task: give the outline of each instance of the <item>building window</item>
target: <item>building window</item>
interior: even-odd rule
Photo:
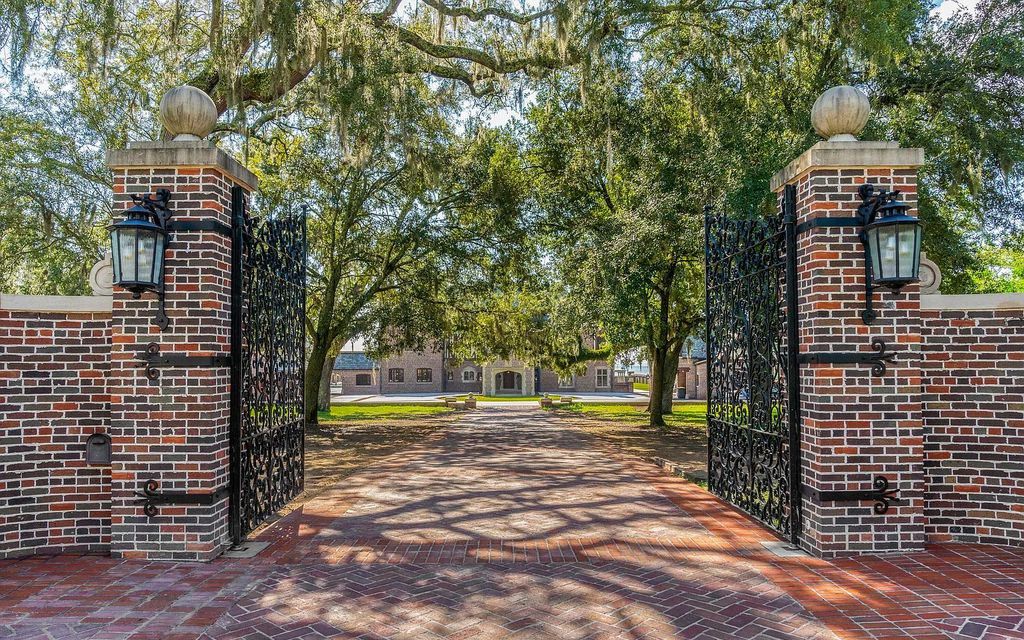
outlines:
[[[355,386],[370,386],[372,383],[372,379],[371,374],[356,374],[355,379]]]
[[[388,378],[389,382],[394,383],[399,383],[404,382],[404,369],[398,368],[390,368],[388,374]]]
[[[605,388],[609,386],[609,373],[608,369],[602,368],[596,369],[596,386]]]
[[[471,369],[465,369],[462,373],[462,382],[473,382],[478,380],[479,378],[478,376],[479,374]]]
[[[418,368],[416,371],[416,383],[428,383],[432,381],[432,369],[428,368]]]
[[[564,376],[559,378],[559,387],[564,388],[570,388],[574,386],[574,376],[570,375],[568,376]]]
[[[478,382],[482,380],[482,373],[483,372],[480,371],[476,372],[476,381],[478,381]]]
[[[447,372],[447,380],[449,381],[453,381],[454,379],[454,372],[450,370],[448,371]]]

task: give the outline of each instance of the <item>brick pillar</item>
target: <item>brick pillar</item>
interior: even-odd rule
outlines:
[[[148,380],[141,358],[149,342],[159,343],[162,354],[221,355],[230,353],[230,238],[214,230],[172,232],[165,261],[166,308],[171,324],[163,333],[153,323],[158,304],[153,293],[134,301],[128,292],[115,287],[112,312],[112,348],[110,373],[112,458],[112,556],[209,561],[228,545],[228,484],[229,368],[205,366],[161,368],[158,380]],[[147,194],[163,187],[171,191],[172,222],[215,221],[231,227],[231,186],[240,184],[248,194],[256,187],[256,178],[230,156],[206,141],[130,143],[127,149],[109,152],[107,162],[113,172],[115,212],[131,206],[130,194]],[[151,479],[159,481],[159,490],[218,495],[211,505],[160,505],[156,517],[147,517],[136,494]]]
[[[798,236],[799,325],[801,353],[830,352],[870,352],[872,339],[880,338],[897,357],[882,377],[873,377],[867,364],[803,364],[801,370],[802,450],[805,497],[803,501],[803,547],[825,558],[851,554],[917,550],[924,545],[920,296],[918,285],[909,285],[898,294],[876,289],[873,299],[878,317],[869,327],[860,318],[865,305],[864,249],[858,238],[859,228],[818,226],[805,231]],[[860,202],[856,189],[867,181],[885,189],[898,189],[916,213],[917,169],[923,162],[923,149],[902,149],[893,142],[819,142],[772,178],[772,188],[781,195],[786,184],[797,185],[796,213],[798,225],[819,218],[854,217]],[[902,500],[883,514],[874,514],[871,502],[822,502],[814,491],[871,489],[874,476],[886,476]]]

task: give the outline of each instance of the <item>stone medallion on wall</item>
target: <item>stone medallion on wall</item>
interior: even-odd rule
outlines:
[[[89,275],[89,285],[94,295],[101,296],[112,296],[113,292],[113,273],[110,254],[108,250],[103,259],[95,263],[92,268]]]
[[[937,294],[942,281],[941,271],[936,263],[927,258],[927,254],[922,252],[919,273],[921,294]]]

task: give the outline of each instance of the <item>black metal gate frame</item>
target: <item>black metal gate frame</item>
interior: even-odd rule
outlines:
[[[871,375],[878,377],[886,374],[886,363],[894,361],[896,354],[886,352],[886,343],[878,337],[871,340],[871,351],[800,353],[798,308],[799,284],[797,277],[797,239],[800,234],[816,228],[835,227],[861,227],[860,219],[844,217],[820,218],[796,225],[796,185],[790,184],[783,187],[781,233],[784,239],[785,262],[784,266],[786,330],[786,399],[789,465],[789,519],[785,521],[779,514],[779,527],[767,521],[762,514],[754,512],[746,506],[755,503],[751,496],[746,496],[741,505],[730,499],[736,492],[735,487],[717,487],[714,470],[715,446],[714,420],[711,415],[714,400],[711,374],[714,363],[711,349],[719,344],[712,340],[712,287],[713,267],[747,253],[766,242],[778,242],[779,232],[772,232],[756,239],[746,238],[747,244],[740,249],[729,247],[731,252],[713,262],[709,218],[706,222],[705,237],[707,278],[706,295],[708,362],[708,414],[709,442],[708,456],[709,486],[714,492],[769,527],[787,536],[794,544],[798,544],[801,527],[802,496],[817,502],[874,502],[873,510],[877,514],[885,514],[892,503],[900,503],[899,488],[891,487],[888,478],[879,475],[873,479],[871,488],[844,490],[819,490],[802,484],[800,388],[800,365],[821,363],[871,365]],[[748,483],[740,489],[752,493],[755,474],[753,470],[753,433],[771,436],[769,432],[754,428],[749,418],[745,430],[751,442],[748,448],[746,476],[737,481]],[[745,365],[752,369],[752,339],[748,334]],[[754,404],[754,383],[748,379],[748,405]],[[774,265],[759,265],[755,275],[763,274]],[[740,280],[751,277],[751,273],[743,273],[735,279]],[[723,230],[727,241],[731,230],[727,228]],[[726,428],[743,426],[729,423]],[[727,226],[727,219],[722,217],[722,224]]]
[[[785,280],[786,348],[786,406],[788,470],[788,520],[780,511],[777,523],[769,522],[764,513],[756,513],[742,505],[736,505],[770,528],[788,536],[794,544],[798,541],[800,530],[801,497],[800,418],[799,406],[800,396],[798,303],[796,254],[798,230],[796,224],[796,185],[787,185],[783,191],[782,212],[782,237],[785,254],[784,276]],[[713,302],[711,281],[713,268],[710,227],[709,221],[705,229],[706,266],[707,270],[706,303],[709,319],[706,325],[706,341],[709,351],[709,435],[715,424],[710,415],[714,377],[710,376],[713,365],[711,349],[718,343],[712,339],[711,312]],[[738,490],[752,493],[755,474],[753,470],[753,425],[748,425],[746,432],[748,438],[745,475],[747,486],[726,489],[715,485],[714,460],[716,453],[713,449],[717,442],[709,442],[708,458],[709,488],[731,502],[728,495]],[[777,242],[778,231],[754,242],[744,250],[768,242]],[[754,384],[747,382],[748,406],[754,399]],[[718,263],[735,258],[742,250],[720,257]],[[752,333],[748,326],[747,349],[751,350]],[[770,435],[765,431],[760,435]],[[748,369],[753,365],[747,362]]]
[[[304,481],[304,413],[302,409],[305,363],[305,290],[306,230],[304,213],[297,229],[294,222],[267,222],[260,226],[247,215],[244,189],[237,186],[232,189],[231,313],[231,378],[229,440],[230,535],[237,546],[253,528],[303,490]],[[269,295],[270,309],[279,314],[281,305],[297,302],[296,308],[284,312],[296,314],[290,320],[298,325],[298,337],[287,334],[287,327],[254,327],[263,331],[257,336],[251,323],[265,321],[257,305],[268,303],[267,296],[253,296],[251,269],[268,265],[255,262],[261,258],[275,260],[278,271],[264,275],[268,287],[273,280],[285,280],[276,284],[302,290],[301,296],[282,294],[279,300]],[[270,344],[256,344],[257,337],[274,336]],[[289,379],[281,378],[289,369],[298,374]],[[264,460],[253,453],[258,446]],[[257,251],[262,241],[266,255]],[[274,395],[284,389],[285,398]],[[289,255],[282,247],[289,248],[294,255]],[[297,419],[299,434],[294,434]],[[264,378],[256,381],[258,371]],[[287,281],[288,276],[301,281]],[[287,273],[290,265],[295,273]]]

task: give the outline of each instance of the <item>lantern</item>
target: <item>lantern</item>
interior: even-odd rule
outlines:
[[[878,207],[875,220],[865,226],[864,231],[866,238],[868,255],[871,262],[872,282],[874,286],[885,287],[897,292],[907,284],[918,281],[921,253],[921,225],[918,219],[907,214],[909,206],[895,199],[899,192],[889,194],[888,201]]]
[[[921,225],[918,219],[908,214],[910,207],[898,199],[899,191],[876,191],[875,185],[865,184],[858,189],[862,202],[858,209],[858,219],[863,228],[859,236],[865,248],[865,268],[866,308],[862,315],[865,323],[870,324],[876,317],[873,307],[873,289],[884,287],[896,292],[909,283],[918,282],[921,257]]]
[[[158,190],[156,198],[132,196],[135,204],[126,211],[123,219],[108,226],[111,244],[111,260],[113,271],[113,284],[128,290],[137,298],[147,291],[158,293],[161,303],[157,324],[166,329],[166,319],[162,307],[164,288],[164,256],[168,239],[167,222],[171,215],[166,205],[170,195],[168,190]]]

